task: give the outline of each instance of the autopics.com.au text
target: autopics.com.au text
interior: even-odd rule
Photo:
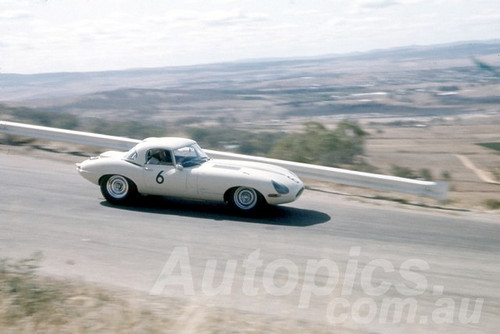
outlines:
[[[408,259],[397,265],[386,259],[373,259],[362,266],[358,263],[362,247],[351,247],[348,253],[347,262],[342,271],[334,260],[328,258],[308,259],[301,268],[293,259],[279,258],[264,263],[261,248],[250,252],[243,260],[225,259],[225,265],[219,259],[207,259],[199,281],[194,276],[188,247],[174,247],[150,292],[153,295],[169,296],[172,292],[182,289],[184,296],[195,296],[200,294],[205,297],[228,296],[241,293],[244,298],[250,298],[264,294],[277,298],[298,294],[297,309],[306,309],[313,305],[315,298],[328,298],[325,314],[326,320],[332,324],[341,324],[349,321],[367,325],[375,321],[382,323],[431,323],[442,324],[458,322],[462,324],[479,323],[484,302],[483,298],[453,298],[444,295],[444,285],[429,285],[426,275],[431,266],[424,260],[416,258]],[[433,300],[432,310],[424,314],[419,314],[420,295],[429,294]],[[216,279],[219,267],[225,268],[221,278]],[[380,278],[380,272],[384,276],[389,278]]]

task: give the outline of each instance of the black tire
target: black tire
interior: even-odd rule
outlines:
[[[258,211],[263,205],[265,201],[262,195],[256,190],[252,188],[248,187],[238,187],[232,189],[229,193],[227,197],[227,201],[231,208],[241,213],[254,213]]]
[[[125,204],[129,202],[137,193],[137,189],[135,185],[132,181],[125,177],[120,175],[108,175],[110,176],[103,177],[100,184],[100,188],[103,195],[107,201],[113,204]]]

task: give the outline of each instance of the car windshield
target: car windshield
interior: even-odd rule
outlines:
[[[175,162],[185,167],[193,166],[195,165],[202,164],[210,159],[206,154],[197,144],[192,144],[194,145],[187,146],[174,150]]]

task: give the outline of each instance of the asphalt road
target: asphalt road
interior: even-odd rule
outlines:
[[[400,206],[390,202],[365,200],[307,190],[296,203],[274,208],[259,217],[248,218],[231,215],[224,205],[183,201],[163,198],[143,197],[135,206],[115,207],[105,202],[98,188],[80,177],[71,163],[14,154],[3,151],[0,155],[0,257],[24,258],[38,251],[43,252],[42,273],[56,277],[73,278],[152,293],[167,302],[180,298],[198,307],[219,306],[278,317],[309,320],[339,332],[429,333],[440,332],[494,333],[500,325],[500,228],[498,215]]]

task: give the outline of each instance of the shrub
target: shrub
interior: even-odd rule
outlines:
[[[391,168],[390,173],[395,176],[405,178],[413,179],[417,179],[419,177],[418,176],[411,168],[399,166],[400,165],[391,165]]]
[[[423,168],[421,169],[417,172],[410,168],[396,165],[391,165],[391,169],[390,173],[395,176],[412,179],[419,179],[423,180],[432,181],[433,180],[433,176],[431,170],[427,168]]]
[[[443,171],[441,174],[442,179],[446,181],[450,181],[452,180],[452,176],[450,172],[448,171]]]
[[[305,132],[290,134],[284,137],[276,143],[271,151],[271,156],[280,159],[330,166],[337,166],[341,164],[355,164],[356,158],[364,153],[364,145],[366,134],[357,123],[349,121],[341,121],[335,130],[330,130],[320,123],[314,122],[305,123]]]
[[[494,199],[489,199],[485,201],[484,202],[485,206],[490,209],[496,210],[500,209],[500,200]]]
[[[431,171],[427,168],[423,168],[419,170],[419,174],[420,178],[424,180],[431,181],[433,180],[433,176]]]

